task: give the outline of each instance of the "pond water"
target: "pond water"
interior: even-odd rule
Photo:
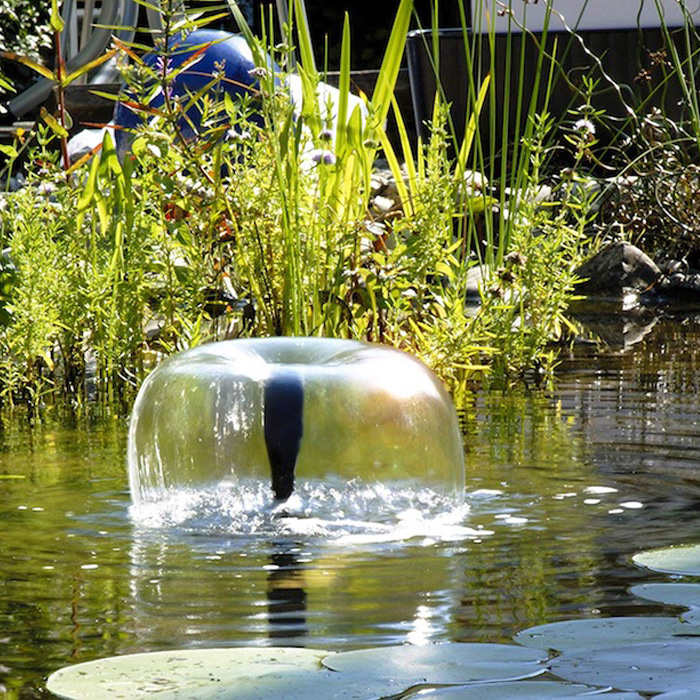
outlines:
[[[700,318],[685,314],[682,318],[660,317],[636,345],[611,350],[583,343],[562,361],[555,390],[533,395],[475,392],[460,409],[466,445],[468,511],[438,507],[417,494],[405,501],[377,491],[369,496],[354,490],[350,507],[335,485],[305,495],[319,509],[319,517],[275,519],[253,507],[223,514],[199,513],[200,521],[182,513],[166,526],[130,512],[125,467],[126,422],[117,420],[90,426],[53,423],[32,429],[19,422],[5,423],[0,435],[0,698],[48,698],[43,688],[47,674],[65,665],[110,655],[178,648],[282,645],[337,650],[406,643],[419,645],[442,641],[509,642],[517,631],[545,622],[599,617],[675,614],[680,610],[637,598],[627,590],[634,584],[669,580],[669,576],[637,568],[630,559],[635,552],[652,547],[700,542]],[[341,526],[328,527],[329,512],[348,507]],[[370,527],[364,509],[392,511]]]

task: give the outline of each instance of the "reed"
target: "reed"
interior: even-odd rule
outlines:
[[[179,100],[169,98],[169,88],[179,69],[168,68],[167,54],[154,66],[144,58],[145,46],[120,44],[115,47],[131,63],[125,73],[130,102],[148,117],[133,136],[130,156],[120,162],[109,134],[96,154],[67,168],[54,144],[65,136],[49,119],[39,126],[26,188],[3,198],[2,247],[9,249],[0,269],[0,391],[7,404],[26,401],[35,406],[64,394],[80,409],[96,399],[103,408],[126,407],[149,369],[165,354],[218,338],[275,335],[335,336],[383,342],[409,350],[427,361],[459,394],[475,379],[491,378],[503,382],[550,378],[557,359],[552,343],[566,337],[569,327],[564,313],[572,296],[575,266],[595,241],[589,237],[597,203],[585,194],[597,143],[590,133],[549,117],[547,104],[558,69],[557,44],[536,37],[540,82],[530,91],[523,81],[525,55],[506,40],[507,94],[515,104],[500,105],[495,97],[495,30],[471,31],[462,12],[462,30],[469,109],[465,124],[454,124],[442,90],[438,91],[426,139],[414,144],[395,100],[395,88],[413,10],[411,0],[400,0],[375,93],[351,110],[350,18],[344,18],[336,123],[317,94],[325,73],[318,68],[300,0],[289,0],[288,22],[281,27],[265,15],[261,36],[254,36],[234,2],[229,7],[255,55],[260,84],[241,97],[212,101],[204,90]],[[396,202],[384,210],[373,201],[372,181],[378,155],[384,158],[396,181]],[[172,35],[205,25],[221,8],[202,15],[181,12],[178,5],[165,3],[163,26]],[[480,306],[471,313],[465,304],[466,283],[477,267],[483,274]],[[195,141],[183,134],[182,116],[195,105],[203,127]],[[567,178],[554,177],[550,159],[564,144],[570,155]],[[302,102],[292,100],[287,83],[293,62]],[[677,77],[691,65],[680,54],[670,58]],[[397,124],[398,142],[391,141],[384,126],[390,113]],[[433,34],[428,48],[439,73],[439,38]],[[154,109],[148,101],[157,89],[166,96],[162,106]],[[543,200],[543,185],[553,193]],[[57,76],[64,86],[71,76]]]

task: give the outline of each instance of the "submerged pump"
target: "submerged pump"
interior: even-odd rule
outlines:
[[[303,429],[303,411],[304,395],[302,378],[298,373],[291,371],[282,371],[273,373],[266,381],[264,387],[264,416],[263,421],[265,442],[270,464],[272,489],[276,500],[282,501],[288,499],[294,489],[296,464],[299,453]]]

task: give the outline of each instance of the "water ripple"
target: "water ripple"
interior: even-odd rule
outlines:
[[[194,533],[201,535],[286,536],[330,539],[338,544],[369,544],[423,539],[428,542],[457,540],[483,536],[491,533],[481,528],[469,527],[466,523],[470,507],[425,488],[400,488],[378,484],[369,485],[357,480],[338,486],[328,482],[305,483],[287,501],[279,503],[271,499],[269,486],[258,481],[242,482],[230,486],[205,489],[178,489],[165,494],[163,500],[131,506],[130,515],[137,527],[149,529],[174,528],[183,534]]]

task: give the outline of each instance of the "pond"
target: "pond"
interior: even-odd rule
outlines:
[[[62,666],[111,655],[179,648],[282,645],[341,650],[396,644],[422,645],[444,641],[510,642],[518,631],[552,621],[616,616],[675,615],[681,609],[639,599],[627,590],[634,584],[670,580],[670,576],[635,567],[630,557],[642,549],[695,542],[700,528],[700,316],[656,317],[635,345],[613,349],[580,343],[562,362],[554,391],[536,394],[474,393],[460,410],[466,446],[468,513],[461,513],[459,522],[433,514],[421,527],[376,531],[269,530],[250,520],[245,528],[154,526],[130,516],[125,464],[126,421],[73,426],[50,421],[32,430],[20,422],[5,423],[0,435],[0,698],[43,698],[46,675]]]

